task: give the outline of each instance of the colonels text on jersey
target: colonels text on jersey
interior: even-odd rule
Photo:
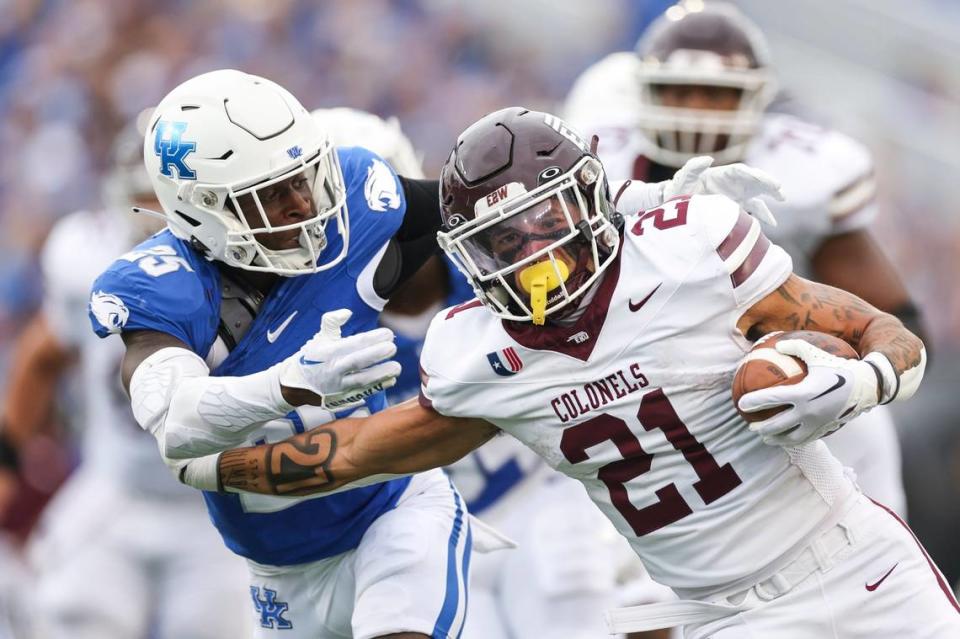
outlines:
[[[432,323],[421,362],[425,374],[421,399],[443,415],[484,418],[522,441],[555,468],[583,482],[592,499],[632,545],[656,580],[675,589],[681,597],[700,597],[740,584],[756,583],[776,560],[809,542],[812,536],[837,522],[851,501],[855,489],[821,442],[797,448],[769,447],[750,431],[736,413],[729,391],[735,368],[750,344],[735,326],[744,311],[780,285],[791,272],[791,259],[761,233],[759,223],[722,196],[680,197],[658,208],[627,217],[620,252],[583,315],[573,325],[537,327],[501,321],[477,304],[466,304],[438,315]],[[513,375],[503,376],[493,369],[494,357],[468,355],[478,350],[499,356],[510,348]]]

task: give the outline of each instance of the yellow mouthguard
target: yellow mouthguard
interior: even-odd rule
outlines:
[[[530,294],[530,303],[533,316],[533,324],[538,325],[543,325],[545,321],[545,311],[547,300],[547,293],[556,288],[569,277],[569,269],[562,260],[556,260],[556,269],[551,261],[539,262],[522,270],[519,274],[519,281],[524,290]]]

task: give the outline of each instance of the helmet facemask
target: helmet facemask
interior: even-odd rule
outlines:
[[[665,165],[678,167],[691,158],[700,155],[712,155],[719,165],[741,160],[752,137],[758,132],[764,112],[774,94],[773,80],[765,69],[731,68],[729,60],[722,60],[712,52],[690,51],[676,51],[672,58],[685,57],[687,61],[676,64],[643,65],[640,80],[642,110],[639,117],[639,126],[649,144],[648,154],[652,159]],[[736,106],[728,110],[684,107],[665,104],[662,97],[664,90],[672,86],[738,91],[739,95]]]
[[[587,291],[613,259],[619,244],[619,232],[615,225],[602,165],[592,156],[585,156],[570,169],[529,192],[518,182],[507,184],[476,203],[475,218],[469,220],[457,214],[447,217],[446,230],[438,235],[439,244],[470,280],[479,298],[499,316],[505,319],[543,325],[548,315],[558,313]]]
[[[719,165],[742,160],[749,142],[758,131],[763,113],[773,98],[776,90],[766,41],[759,29],[734,6],[723,2],[678,4],[653,23],[637,43],[640,100],[639,127],[649,143],[646,156],[664,165],[679,167],[696,155],[711,155]],[[692,101],[682,100],[665,103],[662,94],[665,87],[684,87],[714,93]],[[717,100],[724,93],[739,92],[739,100]]]
[[[338,264],[345,256],[348,249],[346,190],[337,154],[330,141],[325,141],[311,158],[302,158],[295,165],[280,173],[246,182],[212,186],[199,183],[185,183],[180,196],[200,210],[217,216],[226,226],[224,261],[229,265],[252,271],[269,272],[285,276],[292,276],[325,270]],[[310,215],[299,221],[279,225],[271,223],[263,197],[264,191],[284,182],[310,203]],[[329,248],[335,248],[328,239],[327,223],[335,219],[340,239],[339,251],[319,264],[319,257]],[[192,231],[187,222],[171,217],[170,221],[178,221],[186,233]],[[272,249],[269,244],[276,244],[279,238],[292,246]]]

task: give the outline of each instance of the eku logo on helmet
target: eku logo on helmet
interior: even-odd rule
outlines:
[[[504,376],[512,376],[519,372],[523,367],[523,363],[519,356],[513,347],[507,347],[487,354],[487,358],[493,370],[497,375]]]
[[[160,171],[163,175],[173,178],[173,168],[177,173],[177,178],[195,180],[196,172],[189,167],[185,161],[186,156],[195,150],[197,145],[195,141],[184,141],[182,136],[187,126],[187,122],[175,122],[159,121],[156,127],[154,146],[154,152],[160,159]]]

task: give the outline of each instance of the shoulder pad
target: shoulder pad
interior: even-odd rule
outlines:
[[[183,341],[199,354],[204,354],[215,336],[219,319],[218,308],[220,295],[215,267],[168,233],[164,232],[142,243],[116,260],[93,284],[89,308],[90,319],[94,330],[100,337],[131,330],[152,330],[167,333]]]
[[[851,193],[859,183],[868,182],[872,186],[863,199],[873,198],[873,164],[870,152],[864,145],[843,133],[805,122],[793,116],[784,114],[770,114],[765,117],[763,132],[745,160],[775,174],[783,184],[788,203],[816,200],[827,203],[840,196]],[[855,206],[864,202],[854,202]]]

